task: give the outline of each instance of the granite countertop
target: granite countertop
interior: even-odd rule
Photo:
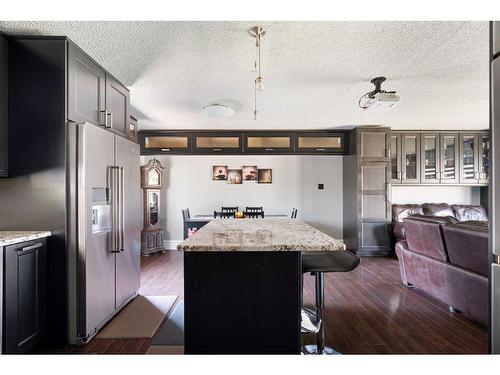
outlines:
[[[256,219],[229,219],[213,220],[199,230],[191,237],[185,240],[176,247],[180,251],[327,251],[344,250],[345,246],[342,242],[335,239],[305,223],[296,219],[285,218],[279,219],[266,218],[264,219],[258,218]]]
[[[0,247],[28,241],[46,237],[51,236],[51,231],[0,231]]]

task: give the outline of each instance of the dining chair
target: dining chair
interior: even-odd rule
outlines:
[[[221,208],[221,212],[224,213],[233,213],[238,211],[239,207],[237,206],[230,207],[226,207],[222,206]]]
[[[244,217],[247,218],[257,218],[261,217],[264,218],[264,211],[262,210],[260,211],[245,211],[244,213]]]
[[[186,221],[190,218],[190,214],[189,209],[184,209],[186,210],[182,210],[183,220]]]
[[[261,212],[263,211],[263,207],[262,206],[258,207],[251,207],[247,206],[245,212]]]
[[[230,218],[234,218],[235,216],[235,212],[237,211],[227,212],[220,212],[214,211],[214,218],[221,218],[225,219]]]
[[[299,211],[295,208],[293,208],[292,211],[291,218],[295,219],[297,216],[297,211]]]

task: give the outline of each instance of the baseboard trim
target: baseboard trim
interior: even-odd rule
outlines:
[[[177,240],[164,240],[164,246],[165,250],[177,250],[177,245],[181,243],[183,241]]]

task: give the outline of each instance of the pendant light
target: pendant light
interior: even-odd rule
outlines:
[[[257,120],[257,94],[259,91],[263,91],[264,87],[263,82],[264,81],[261,72],[261,38],[265,35],[266,31],[260,26],[255,26],[248,30],[249,35],[256,39],[256,59],[254,63],[254,67],[258,74],[254,81],[254,120]]]

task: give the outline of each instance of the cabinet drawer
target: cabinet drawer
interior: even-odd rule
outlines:
[[[244,135],[244,153],[257,153],[261,154],[268,153],[291,153],[293,150],[293,134],[288,132],[278,133],[280,132],[272,133],[249,133]]]
[[[299,153],[316,154],[345,154],[347,151],[347,139],[344,133],[318,132],[297,132],[295,135],[295,152]]]

